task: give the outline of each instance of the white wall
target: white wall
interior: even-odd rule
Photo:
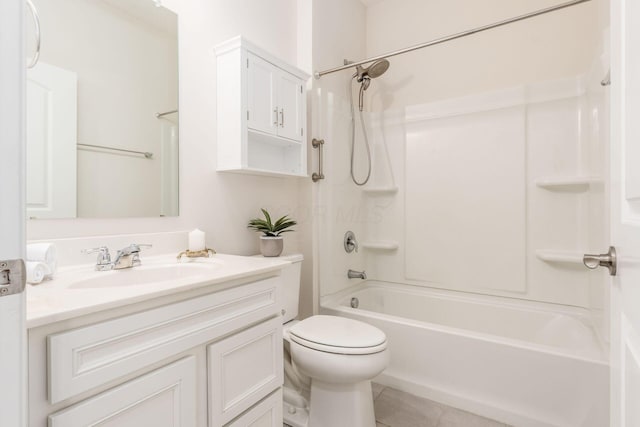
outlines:
[[[80,149],[77,153],[77,216],[84,217],[160,216],[161,192],[159,183],[161,161],[160,124],[154,113],[178,108],[176,25],[166,28],[143,21],[105,2],[96,0],[61,0],[54,2],[42,1],[36,2],[42,25],[43,40],[41,61],[75,72],[78,76],[77,110],[78,114],[77,143],[99,145],[154,153],[154,159],[146,159],[142,156],[103,151]],[[149,2],[147,12],[162,13]]]
[[[589,68],[600,41],[598,30],[597,1],[594,1],[428,48],[391,58],[391,67],[382,80],[378,79],[368,91],[374,110],[422,103],[434,100],[516,86],[522,84],[574,76],[583,73]],[[557,0],[448,0],[384,0],[367,8],[367,56],[377,55],[509,18],[561,3]]]
[[[259,207],[270,208],[274,215],[290,214],[295,218],[302,208],[298,201],[298,180],[222,173],[216,173],[216,75],[215,58],[212,52],[213,46],[233,36],[241,34],[286,61],[297,64],[297,9],[295,0],[276,0],[265,2],[259,0],[227,1],[195,0],[191,1],[165,0],[164,4],[179,14],[180,148],[180,217],[172,218],[92,219],[29,221],[27,238],[32,239],[187,230],[198,227],[207,232],[207,244],[220,252],[236,254],[258,253],[258,236],[246,229],[247,220],[260,214]],[[289,233],[285,241],[285,251],[298,251],[298,233]]]

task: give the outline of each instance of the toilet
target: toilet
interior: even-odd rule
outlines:
[[[386,337],[381,330],[363,322],[336,316],[316,315],[300,321],[294,320],[298,313],[298,301],[302,255],[291,255],[281,257],[293,263],[282,271],[283,287],[283,307],[285,370],[284,403],[284,423],[293,427],[376,427],[370,381],[385,369],[389,361]]]

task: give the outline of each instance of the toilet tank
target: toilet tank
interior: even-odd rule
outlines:
[[[283,268],[281,274],[283,286],[282,288],[283,292],[283,323],[285,323],[296,318],[298,314],[301,271],[301,264],[303,260],[303,254],[292,254],[279,257],[291,262],[291,265]]]

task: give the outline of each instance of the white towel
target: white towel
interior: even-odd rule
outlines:
[[[55,245],[52,243],[35,243],[27,245],[26,256],[26,261],[43,262],[48,266],[46,276],[49,278],[55,274],[57,267],[57,253]]]
[[[26,261],[26,270],[27,276],[26,281],[31,284],[39,284],[44,280],[45,276],[49,274],[49,269],[47,265],[43,262],[31,261]]]

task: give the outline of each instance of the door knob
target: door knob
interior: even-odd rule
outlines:
[[[611,246],[610,245],[608,253],[596,255],[592,254],[585,254],[583,257],[583,262],[586,267],[590,269],[595,269],[600,266],[608,268],[610,276],[615,276],[617,271],[617,259],[615,247]]]

